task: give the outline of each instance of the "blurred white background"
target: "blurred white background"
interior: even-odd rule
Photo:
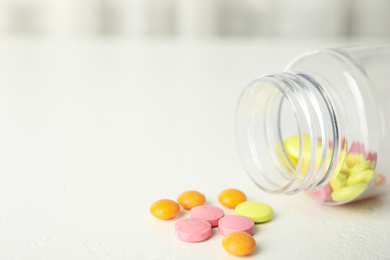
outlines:
[[[303,37],[318,38],[329,37],[358,38],[375,37],[384,38],[390,36],[390,1],[386,0],[280,0],[0,0],[0,37],[13,37],[22,35],[52,37],[116,36],[136,38],[153,37],[191,38],[208,37]]]

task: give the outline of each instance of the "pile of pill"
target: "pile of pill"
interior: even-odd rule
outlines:
[[[314,198],[322,202],[344,202],[353,200],[362,194],[373,184],[372,186],[378,186],[384,183],[385,179],[382,174],[376,174],[375,170],[377,159],[377,154],[375,153],[365,151],[364,145],[354,141],[348,151],[345,147],[340,157],[341,163],[340,171],[335,172],[330,182],[320,189],[310,193]],[[299,145],[299,135],[295,135],[285,140],[284,145],[286,153],[292,164],[296,167],[298,162],[300,146]],[[310,149],[310,135],[303,135],[303,139],[302,160],[301,171],[304,172],[308,169],[311,153]],[[322,146],[320,140],[317,145],[317,157],[315,161],[315,167],[318,169],[321,160]],[[331,148],[330,151],[326,158],[329,164],[332,155]],[[330,143],[328,147],[332,148],[332,143]]]
[[[172,219],[180,212],[180,206],[189,211],[189,218],[185,218],[180,220],[175,223],[175,234],[180,240],[188,242],[197,242],[204,241],[211,237],[213,227],[217,227],[220,233],[224,236],[222,240],[222,245],[225,250],[233,255],[242,256],[248,255],[254,251],[256,247],[256,241],[252,236],[254,232],[256,223],[263,223],[268,221],[272,218],[273,210],[270,206],[264,203],[255,201],[247,201],[246,195],[242,191],[235,189],[228,189],[221,192],[218,197],[219,202],[224,206],[235,210],[236,215],[225,215],[224,210],[218,207],[210,205],[204,205],[206,199],[204,195],[197,191],[187,191],[180,194],[177,199],[177,202],[167,199],[158,200],[151,205],[150,210],[151,214],[160,219]]]

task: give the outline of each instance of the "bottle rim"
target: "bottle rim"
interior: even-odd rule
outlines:
[[[339,161],[342,147],[346,147],[345,140],[339,140],[341,136],[336,114],[329,98],[320,85],[311,77],[302,73],[281,73],[264,75],[250,82],[243,92],[237,105],[236,122],[236,139],[241,160],[247,172],[256,185],[267,192],[277,194],[294,194],[303,190],[312,191],[319,189],[329,182],[333,172],[340,166]],[[295,130],[299,138],[299,155],[295,168],[284,146],[287,131],[283,130],[282,106],[287,106],[292,110],[292,114],[295,119],[296,128]],[[310,158],[305,158],[303,147],[310,146]],[[304,138],[307,133],[310,141]]]

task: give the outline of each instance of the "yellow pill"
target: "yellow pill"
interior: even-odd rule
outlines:
[[[219,194],[218,199],[220,203],[229,208],[234,208],[239,204],[243,202],[247,199],[245,194],[241,191],[236,189],[226,189]]]
[[[256,223],[260,223],[268,221],[272,218],[273,213],[273,209],[268,205],[264,203],[260,202],[252,201],[246,201],[236,206],[235,211],[237,215],[240,215],[245,216],[250,218]]]
[[[373,170],[368,169],[349,176],[347,181],[346,184],[348,186],[354,185],[360,183],[364,183],[368,184],[374,179],[375,175],[375,171]]]
[[[299,135],[296,135],[292,136],[286,140],[285,140],[284,144],[286,152],[289,156],[296,158],[299,158],[300,143],[299,142]],[[303,135],[302,138],[303,147],[302,151],[304,156],[305,155],[310,156],[311,147],[310,136],[308,135]]]
[[[286,140],[284,143],[285,150],[290,160],[296,168],[299,156],[299,135],[294,135]],[[310,135],[303,135],[302,138],[303,147],[302,152],[302,159],[301,172],[304,173],[308,170],[310,161],[312,155],[311,150],[311,146]],[[321,162],[322,156],[322,142],[318,140],[316,157],[315,164],[315,168],[319,168]],[[333,151],[329,150],[327,156],[325,156],[326,163],[327,165],[326,170],[330,164],[330,160],[332,156],[332,152]],[[306,176],[301,176],[304,177]]]
[[[345,173],[343,174],[349,175],[351,170],[345,162],[344,162],[341,167],[340,172]]]
[[[178,196],[178,202],[183,208],[187,209],[191,209],[197,206],[202,205],[204,204],[206,200],[205,196],[201,193],[197,191],[189,190],[191,191],[186,191],[182,193]]]
[[[230,253],[237,256],[244,256],[248,255],[253,252],[256,247],[256,242],[252,236],[245,232],[241,231],[236,231],[228,234],[224,236],[222,240],[222,244],[225,250]]]
[[[370,165],[371,165],[370,161],[366,161],[366,160],[352,167],[350,172],[349,175],[352,175],[368,169],[370,169]]]
[[[347,175],[343,174],[344,173],[340,173],[334,176],[333,176],[329,184],[330,184],[331,187],[333,191],[337,190],[345,186],[347,181]]]
[[[375,161],[371,161],[370,164],[369,169],[370,169],[374,170],[376,166],[376,162]]]
[[[368,186],[368,184],[364,183],[360,183],[350,186],[345,186],[340,189],[333,192],[332,193],[332,199],[337,202],[344,201],[348,201],[352,200],[356,198],[366,190]]]
[[[362,154],[355,154],[351,153],[347,155],[345,161],[348,167],[351,168],[357,164],[360,164],[363,160],[364,162],[364,155]]]
[[[287,153],[287,156],[289,160],[294,167],[296,167],[298,163],[298,158],[296,158]]]
[[[151,214],[156,217],[160,219],[170,219],[174,217],[179,213],[180,209],[180,208],[179,204],[172,200],[167,199],[163,199],[155,202],[151,205],[150,210]]]

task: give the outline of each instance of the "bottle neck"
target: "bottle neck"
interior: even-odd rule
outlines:
[[[340,114],[337,107],[338,102],[326,88],[311,76],[307,74],[290,72],[286,73],[267,75],[259,78],[250,83],[241,96],[237,109],[236,130],[238,147],[241,159],[249,175],[260,188],[271,193],[279,193],[292,194],[302,191],[313,191],[325,185],[341,165],[345,151],[346,143],[340,122]],[[294,159],[288,152],[285,141],[292,136],[296,136],[297,144],[297,152]]]

